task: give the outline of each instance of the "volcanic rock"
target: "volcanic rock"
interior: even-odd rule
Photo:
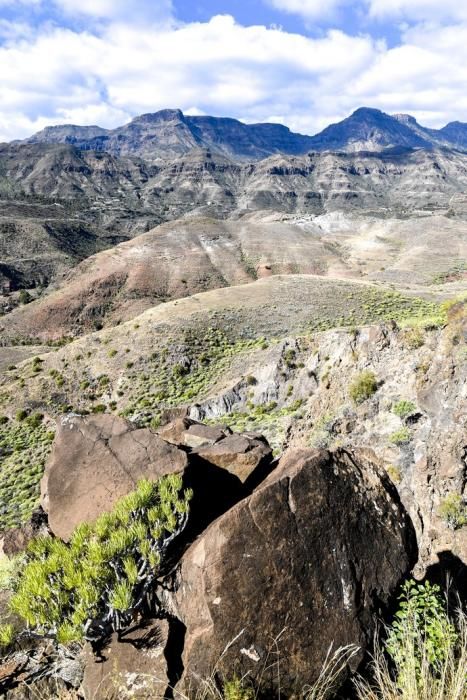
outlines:
[[[281,692],[288,694],[317,678],[329,647],[356,644],[364,649],[372,638],[376,618],[388,602],[400,581],[416,560],[416,546],[412,527],[388,478],[370,462],[344,451],[335,452],[302,450],[290,452],[282,458],[277,468],[255,492],[213,523],[183,556],[177,578],[176,592],[169,597],[169,604],[186,627],[183,661],[187,687],[210,675],[214,667],[230,675],[248,673],[274,685],[277,667],[271,673],[269,652],[280,653]]]
[[[170,634],[168,621],[163,620],[148,620],[141,626],[122,635],[120,641],[114,633],[107,645],[102,649],[99,657],[95,656],[88,645],[84,650],[84,676],[82,686],[84,696],[97,699],[114,697],[123,698],[144,698],[163,697],[167,686],[175,680],[170,678],[170,670],[166,658],[166,649]]]
[[[167,443],[149,429],[137,429],[125,420],[111,415],[84,417],[68,415],[60,419],[51,457],[41,483],[42,506],[48,514],[50,528],[55,535],[67,540],[77,525],[83,521],[92,522],[103,512],[110,511],[117,500],[135,488],[137,482],[143,478],[155,480],[166,474],[183,472],[187,465],[187,457],[184,452]]]

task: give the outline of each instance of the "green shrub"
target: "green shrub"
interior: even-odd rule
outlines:
[[[106,405],[104,404],[96,404],[96,405],[92,407],[91,412],[94,414],[100,414],[105,413],[106,409]]]
[[[12,644],[14,640],[14,630],[13,625],[9,624],[0,625],[0,649],[5,650],[9,648]]]
[[[401,400],[393,405],[392,410],[393,413],[402,419],[407,417],[412,414],[416,410],[416,406],[413,402],[405,400]]]
[[[245,678],[234,677],[233,679],[224,682],[222,691],[222,700],[253,700],[256,696],[255,691],[252,685],[247,683]]]
[[[112,512],[102,514],[94,524],[81,524],[75,530],[68,544],[59,539],[47,536],[37,538],[29,544],[23,565],[18,569],[13,587],[14,593],[10,602],[11,611],[22,619],[29,630],[40,636],[49,636],[64,644],[83,639],[96,640],[103,638],[112,630],[120,631],[131,624],[137,611],[141,609],[150,588],[154,583],[166,547],[183,529],[186,523],[191,491],[182,491],[182,476],[168,475],[155,482],[144,480],[139,483],[136,490],[118,501]]]
[[[188,374],[189,373],[189,369],[183,365],[181,364],[175,364],[172,369],[172,373],[175,378],[180,378]]]
[[[40,426],[42,422],[44,417],[42,413],[38,412],[36,412],[24,418],[24,422],[30,427],[34,429]]]
[[[400,468],[395,465],[391,464],[387,466],[386,470],[388,475],[393,482],[393,483],[398,484],[402,481],[402,476]]]
[[[419,327],[415,327],[406,331],[404,335],[405,345],[410,349],[417,349],[423,346],[425,340],[425,336],[423,330]]]
[[[111,358],[115,357],[117,354],[117,350],[115,349],[110,349],[108,352],[108,356]]]
[[[5,555],[0,555],[0,590],[5,590],[9,588],[12,582],[16,568],[17,568],[19,559],[16,557],[11,558]]]
[[[403,586],[402,593],[399,597],[400,605],[395,620],[390,628],[386,643],[386,648],[396,667],[398,685],[402,689],[407,687],[409,678],[421,679],[425,663],[436,670],[440,670],[459,639],[455,628],[449,618],[441,597],[439,586],[428,583],[419,584],[409,579]]]
[[[391,443],[399,446],[405,444],[409,442],[411,438],[410,430],[407,427],[403,427],[398,430],[392,433],[389,439]]]
[[[378,388],[377,378],[373,372],[369,370],[365,370],[355,377],[349,388],[349,395],[355,404],[360,404],[371,397],[376,392]]]
[[[27,410],[23,409],[18,409],[15,415],[17,421],[20,422],[24,421],[27,418],[28,414]]]
[[[30,303],[33,299],[33,298],[29,293],[27,290],[21,289],[19,295],[19,300],[20,304],[24,305]]]
[[[5,424],[8,423],[8,417],[4,415],[1,415],[0,418],[0,426]]]
[[[438,512],[440,517],[444,520],[451,529],[455,530],[467,525],[467,505],[460,494],[456,493],[450,493],[441,503]]]
[[[150,427],[155,430],[159,428],[161,424],[161,417],[158,415],[157,415],[152,418],[150,423]]]

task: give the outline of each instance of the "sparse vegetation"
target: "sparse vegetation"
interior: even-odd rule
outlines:
[[[455,530],[467,525],[467,505],[461,495],[457,493],[450,493],[442,501],[438,509],[439,515],[451,529]]]
[[[417,349],[423,346],[425,341],[425,334],[421,327],[414,327],[407,330],[404,334],[404,341],[407,347],[411,349]]]
[[[385,646],[377,645],[371,666],[372,680],[368,681],[358,676],[355,683],[359,700],[465,700],[467,669],[467,621],[463,612],[451,620],[442,601],[439,587],[430,583],[418,584],[409,580],[404,586],[395,620],[389,630]],[[391,663],[387,660],[386,651],[390,657]]]
[[[157,570],[168,545],[183,529],[186,522],[191,492],[182,490],[182,479],[178,474],[162,477],[158,482],[140,481],[136,490],[120,500],[110,513],[104,513],[93,525],[83,523],[74,531],[69,544],[52,537],[41,537],[32,541],[27,550],[23,565],[19,567],[13,586],[14,594],[10,602],[11,611],[23,620],[25,625],[37,635],[52,637],[64,644],[83,639],[96,640],[106,636],[111,629],[120,631],[131,623],[134,615],[144,602],[148,589],[157,575]]]
[[[22,289],[19,294],[19,303],[23,305],[30,304],[28,303],[32,302],[33,298],[30,293],[26,290]]]
[[[378,389],[378,384],[376,376],[371,370],[365,370],[355,377],[349,387],[349,394],[354,403],[358,405],[370,398]]]
[[[406,400],[400,400],[393,405],[392,410],[393,413],[402,419],[405,419],[416,411],[416,406],[413,402]]]
[[[29,414],[25,411],[26,415],[19,421],[10,421],[0,426],[0,502],[2,506],[0,513],[0,531],[10,527],[14,527],[26,521],[37,504],[39,495],[39,483],[42,476],[46,460],[50,452],[54,433],[43,419],[33,418],[36,414],[32,414],[31,421],[27,420]]]
[[[391,443],[395,445],[400,446],[404,445],[410,442],[411,436],[410,429],[404,426],[391,434],[389,439]]]
[[[395,465],[391,464],[387,466],[386,470],[390,478],[393,482],[393,483],[398,484],[402,481],[402,476],[400,467],[399,467]]]

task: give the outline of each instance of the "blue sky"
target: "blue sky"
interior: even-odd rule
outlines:
[[[278,121],[304,133],[315,133],[329,123],[343,118],[360,106],[371,106],[392,112],[410,112],[426,125],[438,127],[454,119],[467,121],[467,3],[459,0],[239,0],[0,0],[0,141],[25,137],[48,124],[64,123],[97,124],[111,128],[126,122],[138,114],[167,107],[179,107],[189,113],[236,117],[248,121]]]

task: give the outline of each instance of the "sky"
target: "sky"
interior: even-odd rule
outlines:
[[[113,129],[137,115],[165,108],[181,108],[185,113],[235,117],[247,122],[278,121],[301,133],[313,134],[364,105],[392,113],[410,113],[426,126],[439,127],[453,120],[467,121],[467,0],[0,0],[0,142],[25,137],[49,125],[66,123],[95,124]]]

